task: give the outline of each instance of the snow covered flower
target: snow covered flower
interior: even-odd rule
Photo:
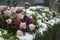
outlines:
[[[33,24],[29,24],[29,27],[32,32],[34,30],[36,26]]]
[[[12,12],[10,10],[6,10],[5,12],[4,10],[4,15],[7,16],[11,16]]]
[[[7,19],[6,22],[7,24],[11,24],[12,22],[12,20],[11,19]]]
[[[26,29],[26,22],[21,22],[20,27],[20,28],[25,29]]]
[[[17,30],[17,34],[16,32],[17,36],[23,36],[23,32],[21,30]]]
[[[19,19],[23,19],[24,17],[24,15],[22,14],[17,14],[17,18]]]

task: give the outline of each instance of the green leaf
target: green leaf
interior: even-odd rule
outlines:
[[[8,40],[16,40],[16,36],[15,35],[11,35],[13,36],[10,36]]]
[[[13,36],[13,33],[9,33],[4,35],[3,34],[3,38],[8,39],[12,34]]]

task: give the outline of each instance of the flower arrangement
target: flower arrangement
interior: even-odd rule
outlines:
[[[6,10],[1,9],[2,11],[0,11],[0,28],[1,28],[1,31],[0,31],[0,37],[2,37],[3,40],[5,39],[7,39],[7,40],[16,40],[17,39],[18,40],[19,37],[21,37],[25,35],[25,33],[29,33],[29,34],[36,34],[38,32],[38,29],[40,31],[39,29],[40,29],[41,27],[40,27],[41,24],[43,24],[43,26],[45,26],[45,28],[47,27],[48,28],[47,25],[44,24],[45,23],[49,22],[50,20],[53,19],[54,17],[53,17],[53,13],[56,13],[51,11],[46,11],[42,9],[40,10],[40,9],[36,9],[35,10],[33,9],[31,10],[31,9],[29,9],[26,11],[26,14],[24,10],[19,8],[17,9],[13,7],[14,8],[6,9]],[[5,31],[2,33],[2,31]],[[31,11],[29,12],[29,11]],[[57,15],[55,14],[57,16]],[[45,29],[44,30],[45,31]],[[9,36],[7,37],[7,36]],[[42,31],[42,30],[41,30]],[[18,37],[18,38],[17,37]]]

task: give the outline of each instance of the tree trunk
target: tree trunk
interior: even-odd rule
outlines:
[[[56,9],[56,0],[49,0],[49,3],[50,9],[55,11]]]

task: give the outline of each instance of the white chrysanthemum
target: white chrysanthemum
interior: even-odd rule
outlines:
[[[41,20],[37,20],[38,25],[40,26]]]
[[[39,14],[37,13],[39,18],[44,18]]]
[[[50,20],[47,22],[53,26],[55,24],[55,20],[53,19],[51,20]]]
[[[2,37],[0,37],[0,40],[4,40],[4,38]]]
[[[45,17],[46,20],[49,20],[47,19],[49,18]]]
[[[34,36],[34,35],[27,33],[25,33],[25,35],[20,37],[16,36],[21,40],[33,40]]]
[[[11,16],[12,12],[10,10],[6,10],[5,12],[4,10],[4,15],[7,16]]]
[[[29,9],[36,10],[36,7],[29,7]]]
[[[13,7],[10,9],[10,11],[15,13],[17,9]]]
[[[44,23],[40,23],[40,28],[38,30],[41,34],[42,36],[43,34],[44,33],[42,32],[47,31],[48,28],[46,24]]]
[[[7,24],[11,24],[12,22],[12,20],[11,19],[7,19],[6,22]]]
[[[0,38],[2,36],[2,32],[0,30]]]
[[[29,29],[32,31],[37,27],[33,24],[29,24]]]
[[[48,7],[43,10],[45,11],[49,11],[49,8]]]
[[[27,10],[26,12],[30,14],[35,13],[33,12],[28,9]]]
[[[42,16],[45,17],[46,17],[46,13],[42,13]]]
[[[54,16],[49,17],[52,19],[53,17]]]
[[[60,21],[60,19],[56,18],[54,18],[55,22],[55,24],[58,24]]]
[[[23,36],[23,32],[21,30],[17,30],[17,34],[16,32],[17,37],[22,37]]]

